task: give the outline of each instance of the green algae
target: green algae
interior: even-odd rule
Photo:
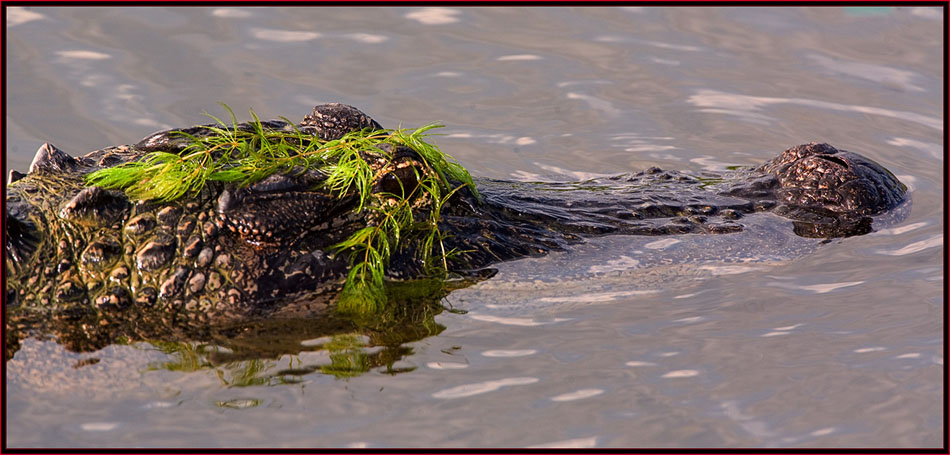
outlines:
[[[188,143],[179,154],[158,151],[147,153],[137,161],[89,173],[86,184],[125,191],[131,199],[168,202],[195,196],[210,182],[221,182],[245,187],[273,175],[304,172],[313,169],[326,176],[322,189],[339,198],[358,196],[356,211],[366,216],[368,224],[331,248],[335,253],[348,255],[351,266],[337,306],[339,312],[352,315],[372,315],[380,313],[387,303],[385,270],[393,253],[405,245],[409,238],[420,240],[422,261],[429,276],[445,278],[448,274],[448,261],[457,251],[447,250],[444,244],[445,235],[438,227],[442,208],[455,192],[467,187],[477,197],[477,191],[468,170],[427,140],[429,131],[442,125],[431,124],[412,130],[402,129],[353,131],[338,139],[325,141],[295,129],[291,132],[267,129],[252,110],[251,128],[238,128],[236,119],[231,109],[224,105],[230,115],[231,126],[209,114],[218,124],[204,127],[207,134],[194,135],[177,131]],[[416,152],[414,187],[406,189],[399,180],[400,191],[381,192],[373,190],[383,170],[393,164],[395,147],[407,147]],[[419,210],[419,201],[423,201],[426,210]]]

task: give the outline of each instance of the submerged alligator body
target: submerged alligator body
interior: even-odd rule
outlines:
[[[46,143],[40,148],[26,175],[12,170],[7,188],[5,234],[5,298],[8,307],[60,310],[92,308],[104,311],[147,308],[180,320],[201,323],[249,318],[325,313],[346,279],[350,261],[330,248],[372,220],[357,212],[355,198],[330,197],[320,184],[326,176],[318,172],[276,175],[246,187],[221,183],[208,184],[196,197],[176,202],[134,201],[121,192],[86,185],[85,176],[92,171],[134,161],[151,151],[182,152],[182,135],[166,131],[153,134],[137,144],[104,149],[75,158]],[[816,143],[793,147],[760,167],[723,173],[688,174],[652,168],[644,172],[577,183],[522,183],[477,179],[479,196],[463,187],[443,206],[439,228],[446,233],[444,249],[459,251],[448,265],[451,272],[470,273],[502,260],[543,254],[594,234],[725,234],[743,230],[746,214],[768,210],[793,221],[795,233],[807,237],[830,238],[870,233],[873,216],[892,209],[906,199],[906,188],[890,172],[865,157]],[[296,128],[327,141],[350,131],[381,126],[352,106],[330,104],[317,106]],[[393,152],[393,161],[380,168],[373,189],[381,192],[414,185],[413,174],[404,171],[418,159],[409,148]],[[387,276],[397,280],[419,277],[424,268],[411,240],[391,257]],[[283,121],[267,121],[265,128],[292,131],[295,126]],[[201,126],[180,130],[195,135],[204,134]],[[417,210],[427,210],[423,200]]]

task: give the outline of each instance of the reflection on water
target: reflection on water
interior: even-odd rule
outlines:
[[[758,113],[763,107],[782,104],[802,105],[821,109],[834,110],[891,117],[918,123],[941,131],[944,123],[941,119],[909,112],[896,111],[874,107],[841,104],[818,100],[787,98],[760,97],[726,93],[714,90],[700,90],[689,98],[688,102],[700,108],[701,112],[728,114],[740,116],[750,121],[765,121],[769,124],[777,119]]]
[[[533,377],[514,377],[497,380],[494,380],[458,386],[438,391],[432,394],[432,398],[443,399],[447,399],[467,397],[495,391],[505,387],[524,385],[537,383],[540,379]]]
[[[68,350],[79,353],[99,351],[109,345],[145,342],[173,358],[150,366],[171,371],[193,372],[223,364],[237,364],[236,368],[244,373],[232,380],[224,380],[222,374],[218,373],[225,386],[261,385],[294,382],[280,375],[257,377],[261,369],[260,359],[279,358],[286,355],[297,356],[304,352],[326,352],[329,362],[295,367],[297,376],[317,371],[339,377],[357,376],[377,367],[385,366],[390,373],[401,372],[393,369],[393,364],[413,350],[403,345],[440,333],[445,327],[435,322],[434,317],[443,310],[440,301],[444,291],[428,296],[414,296],[410,301],[393,298],[387,310],[372,321],[355,321],[327,314],[295,319],[271,319],[214,325],[175,317],[150,310],[90,310],[82,314],[76,311],[39,314],[35,308],[8,308],[6,312],[6,360],[15,359],[22,340],[32,337],[52,337]]]
[[[425,25],[438,25],[449,24],[459,22],[460,18],[455,17],[462,13],[460,10],[440,7],[430,7],[428,8],[422,8],[412,12],[406,13],[405,17],[419,22]]]
[[[10,27],[22,24],[28,22],[46,18],[43,15],[35,12],[23,7],[11,7],[7,9],[7,21],[6,26]]]
[[[942,14],[941,8],[304,8],[12,8],[7,9],[6,131],[8,167],[25,171],[37,146],[48,140],[72,154],[135,141],[160,128],[203,123],[200,113],[224,101],[240,112],[252,107],[264,118],[302,115],[318,102],[339,101],[359,106],[386,126],[446,123],[439,145],[478,176],[536,181],[562,181],[638,171],[653,166],[700,171],[759,164],[791,145],[817,140],[867,155],[892,170],[912,191],[905,221],[869,235],[822,244],[770,235],[735,237],[607,238],[552,255],[503,264],[496,278],[450,293],[443,303],[390,328],[368,328],[306,319],[187,334],[131,337],[117,344],[99,319],[29,321],[62,328],[51,341],[8,329],[8,350],[19,339],[18,351],[7,363],[7,440],[10,446],[364,447],[449,446],[558,447],[938,447],[943,439],[944,317]]]
[[[806,56],[829,71],[869,80],[898,90],[917,91],[926,91],[922,88],[910,81],[921,79],[919,75],[913,72],[891,68],[887,66],[840,60],[816,54]]]

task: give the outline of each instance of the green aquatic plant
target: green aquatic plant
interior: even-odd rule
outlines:
[[[338,310],[344,314],[370,315],[379,312],[387,301],[384,284],[385,270],[393,253],[411,239],[421,242],[421,258],[428,275],[446,277],[448,272],[448,260],[458,251],[446,250],[444,233],[438,227],[442,208],[454,193],[467,186],[477,198],[477,191],[467,170],[433,144],[426,141],[429,131],[443,125],[431,124],[411,131],[406,129],[353,131],[336,140],[325,141],[295,129],[291,132],[266,128],[253,111],[249,127],[239,127],[232,111],[224,105],[230,115],[231,126],[209,114],[218,124],[202,127],[201,135],[177,131],[187,144],[180,153],[150,152],[137,161],[89,173],[86,184],[125,191],[133,199],[169,202],[198,195],[209,182],[221,182],[246,186],[278,173],[300,173],[312,169],[325,175],[323,189],[340,198],[356,195],[358,200],[356,211],[366,214],[367,225],[332,247],[336,254],[349,254],[351,267],[338,302]],[[401,192],[373,192],[375,183],[394,163],[393,151],[398,145],[415,150],[417,157],[411,167],[416,185],[410,188],[397,179]]]

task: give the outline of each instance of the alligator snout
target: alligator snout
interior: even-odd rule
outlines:
[[[893,174],[872,160],[855,153],[839,150],[827,144],[811,143],[790,148],[778,157],[766,163],[760,170],[776,176],[781,188],[778,193],[779,201],[799,207],[814,207],[837,213],[846,213],[854,215],[875,215],[894,207],[905,198],[906,188]]]

